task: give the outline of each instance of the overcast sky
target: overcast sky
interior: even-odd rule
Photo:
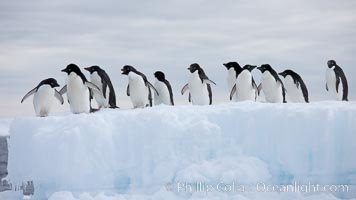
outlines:
[[[21,98],[42,80],[49,77],[56,78],[61,85],[65,84],[66,75],[59,71],[70,63],[75,63],[81,67],[99,65],[108,72],[116,89],[118,105],[124,108],[132,107],[126,94],[127,77],[120,74],[121,67],[126,64],[133,65],[153,82],[153,73],[157,70],[165,71],[167,79],[171,82],[177,104],[187,104],[187,96],[181,96],[179,92],[188,79],[189,72],[186,68],[192,63],[197,62],[204,68],[208,76],[218,84],[213,87],[213,103],[227,103],[228,95],[226,79],[227,72],[222,63],[230,61],[237,61],[243,65],[248,63],[258,65],[269,62],[278,72],[288,68],[294,70],[300,74],[308,86],[311,100],[325,100],[330,99],[325,90],[325,73],[327,60],[335,59],[345,72],[349,82],[349,92],[351,101],[356,99],[356,18],[356,0],[333,1],[329,0],[269,0],[226,0],[222,1],[204,0],[183,0],[171,1],[161,0],[139,1],[135,0],[125,1],[112,0],[94,1],[67,0],[39,1],[1,0],[0,5],[0,112],[0,116],[33,115],[32,98],[27,100],[24,104],[20,104]],[[55,102],[53,111],[70,110],[67,104],[61,107]],[[260,80],[260,72],[253,71],[256,80]]]

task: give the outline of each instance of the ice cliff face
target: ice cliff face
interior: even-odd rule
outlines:
[[[64,114],[43,118],[27,117],[15,119],[11,124],[10,135],[9,179],[15,182],[33,179],[38,197],[48,197],[58,191],[70,191],[74,193],[108,191],[125,195],[136,194],[161,194],[169,199],[182,196],[173,188],[175,192],[166,191],[167,184],[175,186],[181,182],[202,182],[212,184],[237,182],[251,187],[259,182],[271,184],[287,184],[295,182],[305,183],[312,182],[323,184],[347,184],[354,185],[356,181],[356,161],[354,157],[356,150],[356,104],[351,102],[318,102],[307,104],[274,104],[247,102],[208,106],[160,106],[151,108],[131,110],[104,110],[91,114]],[[249,200],[249,195],[239,194]],[[57,197],[66,194],[56,193]]]

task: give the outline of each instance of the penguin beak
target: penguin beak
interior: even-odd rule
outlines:
[[[251,71],[253,70],[258,66],[251,66]]]
[[[60,86],[57,82],[56,84],[55,82],[54,87],[60,87]]]
[[[67,68],[63,69],[60,71],[64,72],[68,73],[68,72]]]
[[[85,67],[87,68],[83,68],[86,70],[90,72],[90,67]]]
[[[279,75],[283,76],[283,72],[281,72],[277,74],[279,74]]]
[[[259,70],[262,71],[262,67],[261,66],[256,68]]]
[[[124,75],[127,75],[128,74],[124,68],[120,70],[123,72],[120,74]]]

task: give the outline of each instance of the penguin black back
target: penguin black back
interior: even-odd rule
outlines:
[[[154,75],[157,79],[158,80],[162,82],[167,86],[170,96],[170,100],[172,105],[174,105],[173,95],[172,88],[168,80],[165,79],[165,75],[164,73],[160,71],[156,71],[154,74]]]
[[[309,103],[308,92],[307,88],[303,80],[300,75],[293,71],[293,70],[288,69],[284,71],[278,74],[284,77],[284,78],[288,75],[290,75],[292,77],[293,81],[297,88],[299,88],[300,85],[302,91],[305,102]]]
[[[85,76],[81,71],[79,67],[75,64],[70,64],[64,69],[60,71],[65,72],[68,74],[68,75],[73,72],[74,73],[76,73],[82,80],[84,85],[86,81],[87,83],[87,80]]]
[[[337,65],[336,61],[334,60],[329,60],[327,63],[328,67],[330,68],[335,67],[334,70],[336,78],[336,90],[338,93],[338,89],[340,82],[340,78],[343,86],[343,93],[342,100],[344,101],[348,101],[348,83],[345,75],[341,67]]]
[[[268,64],[262,64],[261,66],[256,69],[258,69],[263,73],[267,71],[273,76],[276,81],[280,83],[282,87],[283,103],[286,103],[285,96],[286,95],[285,88],[283,83],[279,77],[276,71]]]
[[[109,94],[109,102],[110,108],[117,108],[116,103],[116,98],[115,91],[109,76],[108,75],[105,70],[102,69],[98,66],[92,66],[84,69],[88,71],[91,73],[91,74],[95,72],[100,76],[102,84],[102,90],[104,98],[106,98],[106,92],[108,86],[110,91]]]
[[[237,76],[241,73],[242,69],[242,68],[239,64],[239,63],[234,61],[232,62],[225,63],[223,64],[227,69],[228,70],[232,68],[234,69],[236,73],[236,77],[235,78],[237,78]]]

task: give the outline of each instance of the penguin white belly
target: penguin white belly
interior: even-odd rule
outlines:
[[[294,82],[293,78],[289,75],[288,75],[284,78],[284,82],[286,90],[286,94],[287,102],[291,101],[289,102],[301,103],[305,102],[305,101],[300,84],[298,89],[296,85]]]
[[[33,103],[36,114],[36,116],[46,117],[49,113],[53,102],[54,95],[54,89],[50,87],[52,86],[46,85],[42,85],[42,86],[38,88],[37,92],[34,94]]]
[[[207,84],[202,82],[198,74],[198,72],[195,72],[191,74],[190,79],[188,84],[189,86],[189,91],[191,95],[192,104],[195,105],[209,105],[210,100],[209,98],[209,94],[207,88]]]
[[[170,96],[168,88],[165,83],[156,80],[154,86],[158,92],[159,95],[156,94],[156,92],[154,92],[154,101],[155,105],[163,104],[170,105],[171,105]]]
[[[265,96],[267,102],[276,103],[283,103],[283,99],[282,88],[281,84],[277,82],[273,76],[267,71],[265,71],[262,75],[262,89]]]
[[[334,71],[334,67],[330,68],[327,68],[326,75],[326,80],[329,93],[333,96],[333,98],[340,101],[342,100],[342,96],[343,90],[342,81],[340,80],[339,88],[338,89],[338,94],[336,91],[336,76]]]
[[[236,82],[236,73],[234,69],[235,68],[230,68],[228,71],[228,76],[227,80],[228,84],[228,87],[229,95],[233,87]],[[232,101],[236,101],[236,93],[235,93],[232,98]]]
[[[100,109],[102,107],[106,108],[109,107],[109,89],[107,86],[106,93],[106,98],[103,97],[105,96],[95,93],[94,92],[94,97]],[[103,86],[101,78],[96,71],[91,74],[91,82],[97,86],[103,94]]]
[[[144,108],[148,103],[148,89],[144,82],[144,81],[141,76],[132,72],[130,73],[129,74],[129,83],[130,97],[134,108]],[[151,91],[152,93],[154,92],[152,91]]]
[[[236,101],[244,101],[248,100],[255,101],[255,99],[256,95],[255,90],[252,86],[252,76],[250,72],[246,70],[243,70],[239,75],[236,80]]]
[[[67,95],[70,105],[71,112],[76,114],[86,112],[84,113],[88,113],[91,111],[90,110],[89,89],[84,84],[82,80],[79,76],[74,73],[72,73],[68,76],[67,87]]]

